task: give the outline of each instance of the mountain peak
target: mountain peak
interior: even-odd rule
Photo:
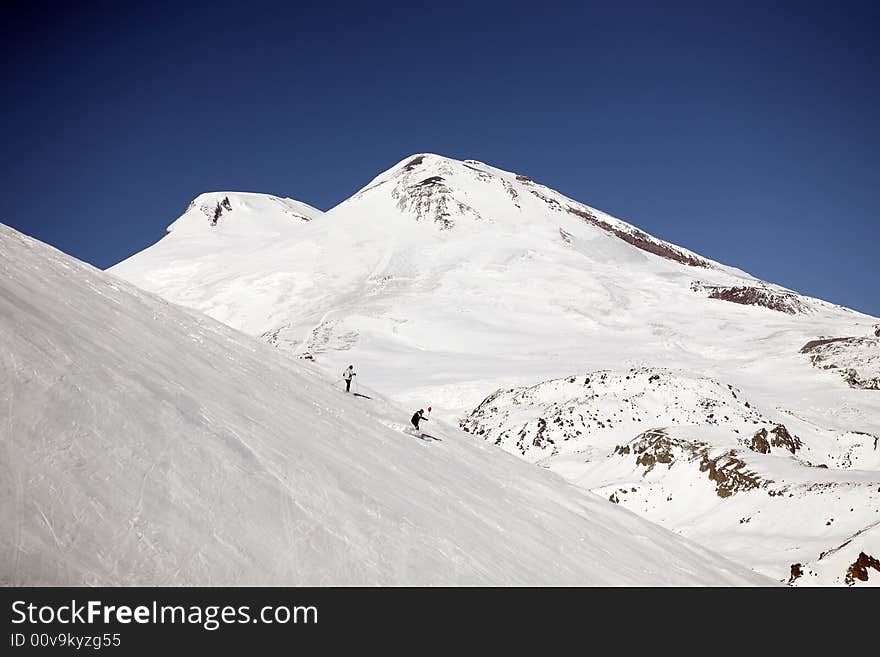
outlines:
[[[204,235],[213,231],[226,234],[285,233],[298,224],[311,221],[323,214],[320,210],[296,200],[272,195],[248,192],[231,192],[219,191],[202,193],[192,200],[183,214],[166,228],[166,234],[185,235]]]
[[[378,176],[347,201],[346,205],[389,194],[398,211],[420,222],[435,224],[441,231],[468,225],[474,227],[502,226],[514,231],[531,230],[539,223],[571,245],[573,236],[588,226],[587,233],[612,236],[642,252],[691,267],[712,268],[720,266],[688,250],[655,237],[635,226],[566,196],[524,175],[497,168],[475,159],[459,160],[431,153],[418,153],[405,158]]]

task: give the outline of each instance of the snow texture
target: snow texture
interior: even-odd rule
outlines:
[[[406,411],[365,385],[358,396],[343,393],[318,369],[199,313],[168,303],[0,224],[0,585],[212,585],[499,584],[718,585],[766,584],[768,580],[551,474],[475,440],[434,417],[425,428],[426,441],[405,431]]]

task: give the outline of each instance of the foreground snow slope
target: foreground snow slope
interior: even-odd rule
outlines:
[[[316,370],[203,315],[171,305],[0,224],[0,583],[33,585],[430,584],[764,584],[765,579],[600,498],[438,422],[429,423],[431,438],[422,440],[401,430],[407,413],[376,395],[371,399],[342,394]]]

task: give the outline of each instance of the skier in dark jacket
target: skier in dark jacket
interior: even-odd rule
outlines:
[[[411,419],[411,422],[414,426],[416,430],[419,430],[419,421],[421,420],[428,421],[428,418],[424,417],[424,410],[419,408],[419,411],[414,414]]]

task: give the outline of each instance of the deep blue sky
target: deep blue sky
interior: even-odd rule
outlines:
[[[328,210],[405,155],[425,151],[478,160],[520,172],[664,238],[800,291],[880,316],[880,86],[879,3],[742,2],[460,3],[444,1],[425,3],[326,3],[319,10],[296,3],[188,3],[186,8],[164,8],[131,2],[73,8],[71,3],[6,2],[2,19],[2,169],[0,173],[0,221],[103,268],[153,243],[199,192],[222,189],[266,192],[299,199]]]

